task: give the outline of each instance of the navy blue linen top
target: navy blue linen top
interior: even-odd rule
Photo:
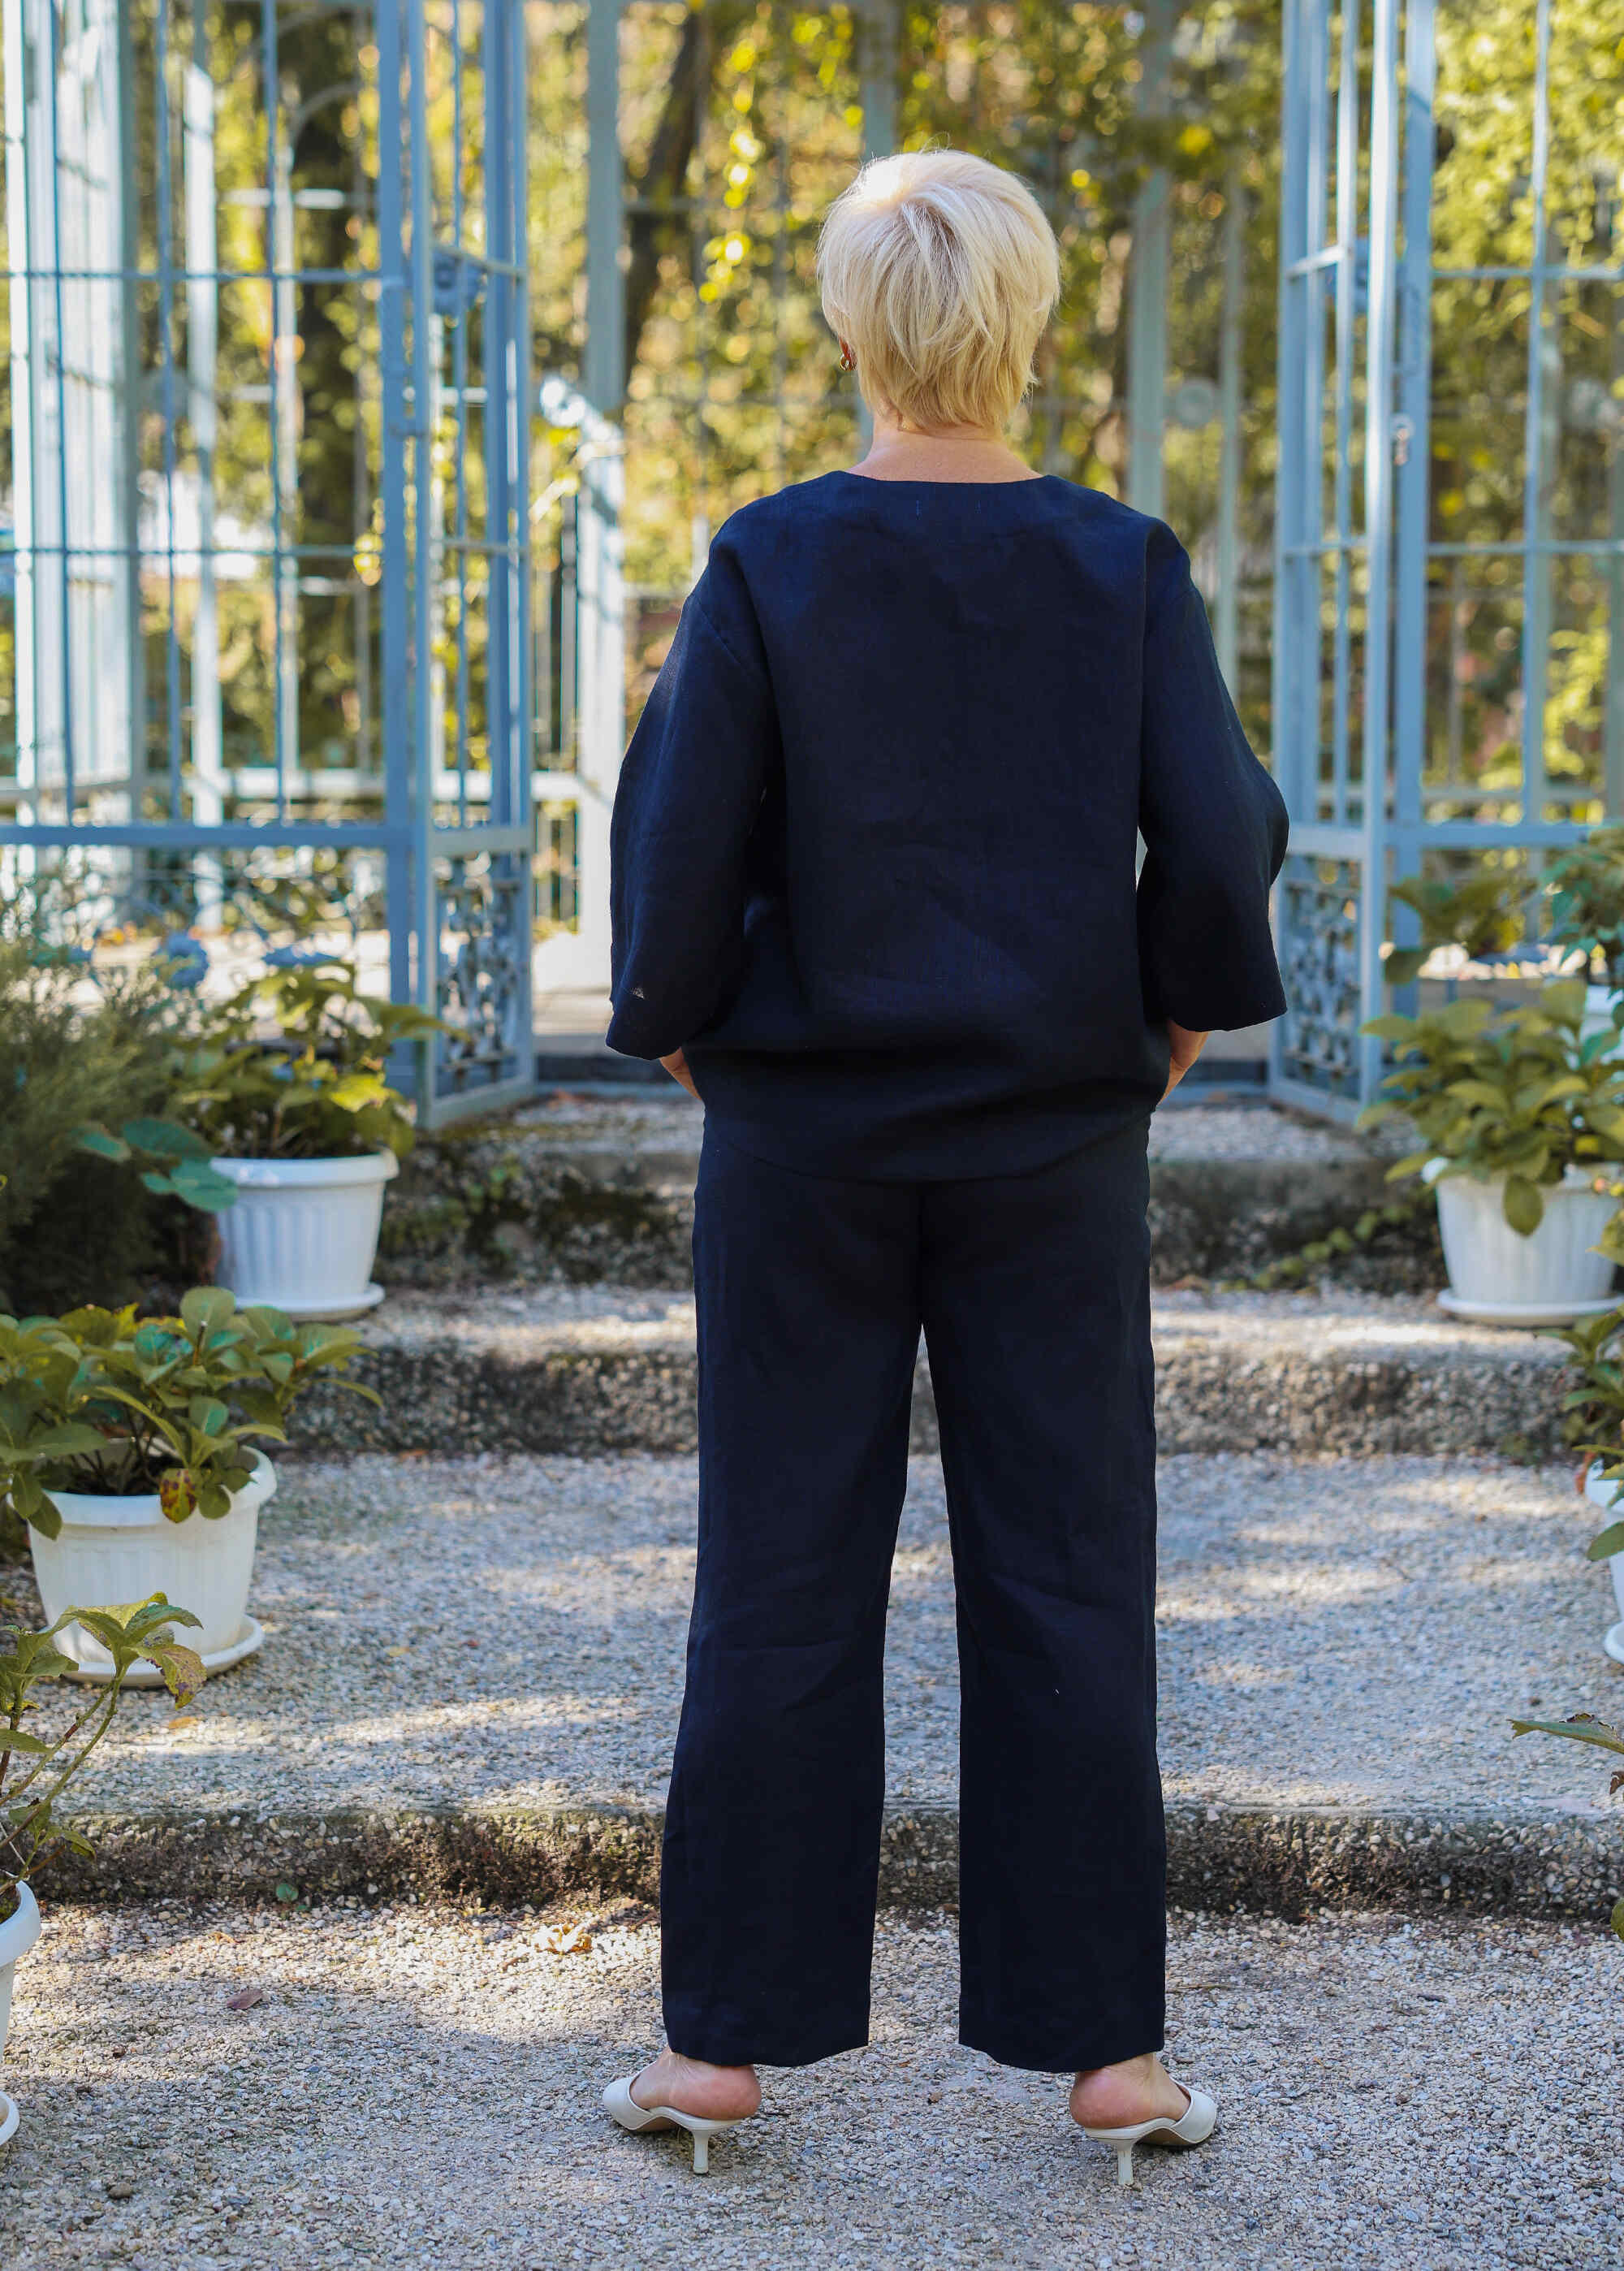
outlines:
[[[683,1049],[716,1133],[768,1161],[828,1176],[930,1180],[1032,1171],[1153,1109],[1166,1083],[1168,1018],[1192,1029],[1234,1028],[1276,1017],[1286,1008],[1271,936],[1267,897],[1287,847],[1284,801],[1250,748],[1224,684],[1186,552],[1164,523],[1054,476],[1005,483],[890,482],[840,471],[785,489],[736,512],[718,532],[625,758],[612,821],[612,1049],[649,1060]],[[1147,847],[1136,889],[1136,830]]]

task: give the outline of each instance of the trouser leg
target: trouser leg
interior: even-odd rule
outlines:
[[[717,2064],[802,2064],[865,2043],[883,1791],[883,1649],[890,1568],[906,1481],[909,1404],[919,1328],[916,1195],[905,1186],[841,1182],[790,1173],[705,1136],[696,1202],[694,1250],[700,1369],[700,1548],[685,1694],[668,1807],[662,1880],[664,2012],[673,2049]]]
[[[922,1295],[952,1523],[962,1685],[960,1838],[961,2038],[1005,2064],[1058,2072],[1114,2063],[1161,2046],[1164,2017],[1164,1833],[1155,1746],[1153,1385],[1149,1335],[1146,1136],[1142,1126],[1033,1176],[926,1188],[923,1220]]]

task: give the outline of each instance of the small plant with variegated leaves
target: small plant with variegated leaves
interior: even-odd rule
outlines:
[[[118,1709],[127,1676],[137,1662],[157,1667],[179,1709],[192,1701],[206,1677],[200,1656],[175,1637],[176,1627],[196,1627],[198,1619],[159,1593],[141,1603],[118,1607],[70,1609],[42,1632],[0,1623],[0,1921],[13,1910],[19,1880],[31,1880],[63,1849],[89,1858],[93,1849],[81,1833],[57,1819],[61,1796],[108,1731]],[[76,1660],[55,1645],[58,1634],[73,1622],[95,1638],[110,1657],[110,1670],[63,1731],[54,1737],[35,1733],[22,1723],[38,1706],[37,1690],[58,1681],[77,1669]]]
[[[49,1538],[62,1528],[53,1491],[101,1496],[156,1494],[169,1521],[223,1516],[252,1473],[255,1441],[285,1441],[286,1416],[302,1395],[324,1378],[377,1403],[375,1393],[345,1375],[362,1343],[348,1327],[293,1322],[271,1307],[238,1308],[229,1291],[204,1287],[186,1294],[179,1315],[139,1319],[134,1309],[82,1308],[57,1319],[0,1317],[0,1502]]]
[[[1579,1712],[1561,1722],[1515,1720],[1511,1723],[1514,1734],[1540,1733],[1593,1745],[1624,1760],[1624,1731],[1587,1712]],[[1613,1932],[1624,1940],[1624,1900],[1620,1900],[1612,1910],[1610,1920]],[[1624,1765],[1613,1769],[1608,1783],[1609,1795],[1615,1796],[1624,1789]]]

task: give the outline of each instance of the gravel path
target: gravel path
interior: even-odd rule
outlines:
[[[695,1465],[683,1458],[464,1460],[365,1457],[345,1463],[290,1463],[263,1522],[254,1605],[270,1634],[263,1655],[210,1683],[191,1717],[174,1726],[161,1698],[135,1697],[80,1793],[85,1811],[486,1805],[662,1801],[678,1706],[693,1564]],[[1605,1574],[1582,1560],[1594,1521],[1561,1471],[1398,1458],[1347,1462],[1221,1455],[1163,1463],[1161,1629],[1163,1764],[1168,1796],[1234,1804],[1592,1812],[1604,1778],[1580,1746],[1509,1737],[1508,1716],[1521,1710],[1624,1712],[1624,1673],[1600,1652],[1611,1596]],[[889,1795],[899,1801],[952,1800],[958,1709],[950,1562],[939,1468],[916,1459],[894,1576],[888,1660]]]
[[[678,2140],[621,2136],[597,2107],[602,2082],[642,2061],[658,2035],[657,1934],[632,1912],[594,1921],[589,1953],[545,1953],[536,1917],[432,1911],[192,1912],[179,1903],[108,1916],[63,1909],[20,1970],[6,2081],[24,2109],[19,2138],[0,2154],[0,2260],[11,2271],[112,2262],[136,2271],[330,2271],[383,2265],[726,2271],[927,2271],[1006,2265],[1029,2271],[1475,2271],[1509,2264],[1596,2271],[1620,2260],[1624,2143],[1611,2111],[1624,2051],[1624,1947],[1598,1932],[1525,1925],[1398,1927],[1383,1917],[1301,1926],[1175,1917],[1170,1951],[1170,2063],[1218,2096],[1221,2127],[1198,2155],[1140,2157],[1137,2189],[1118,2193],[1109,2157],[1070,2127],[1061,2081],[1000,2068],[955,2043],[955,1947],[946,1925],[880,1926],[871,2048],[807,2070],[764,2072],[766,2113],[715,2148],[709,2178],[694,2178]],[[227,1996],[258,1987],[258,2007],[233,2014]]]

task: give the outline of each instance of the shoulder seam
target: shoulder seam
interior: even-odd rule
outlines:
[[[736,652],[705,604],[695,597],[693,603],[696,614],[705,624],[713,637],[738,670],[753,678],[757,674],[752,666]]]

